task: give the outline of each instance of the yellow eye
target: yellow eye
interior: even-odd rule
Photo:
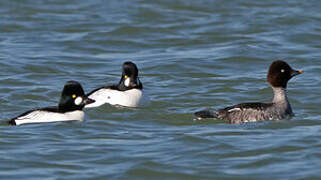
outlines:
[[[76,95],[74,94],[73,93],[72,98],[76,98]]]
[[[123,77],[126,79],[129,77],[126,75]]]

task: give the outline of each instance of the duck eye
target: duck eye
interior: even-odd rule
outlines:
[[[281,69],[282,74],[284,72],[286,71],[283,69]]]
[[[73,99],[77,97],[74,93],[72,96]]]

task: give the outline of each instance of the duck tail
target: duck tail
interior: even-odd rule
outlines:
[[[194,113],[194,115],[198,118],[216,118],[218,117],[216,112],[215,112],[208,110],[202,110],[204,111],[199,111]]]
[[[15,126],[16,124],[15,120],[14,119],[10,119],[12,120],[8,121],[8,124],[11,125]]]

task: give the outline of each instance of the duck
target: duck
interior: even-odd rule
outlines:
[[[147,105],[149,102],[149,98],[143,90],[143,85],[140,80],[138,76],[138,69],[135,63],[129,61],[125,61],[122,66],[122,73],[121,78],[118,84],[114,85],[104,86],[93,90],[86,95],[91,99],[95,100],[95,103],[89,104],[84,107],[89,108],[98,107],[107,104],[128,107],[137,107]]]
[[[237,124],[251,122],[256,122],[266,120],[277,120],[288,119],[294,116],[292,109],[287,96],[287,84],[290,79],[298,75],[303,73],[303,70],[296,70],[292,69],[290,65],[286,62],[281,60],[276,60],[270,65],[267,76],[267,80],[273,90],[274,96],[272,102],[253,102],[243,103],[223,108],[216,111],[205,110],[199,111],[193,114],[199,119],[208,118],[214,118],[221,119],[228,122],[232,124]]]
[[[30,110],[18,116],[11,119],[8,123],[11,125],[18,125],[34,123],[44,123],[64,121],[83,121],[85,114],[83,110],[84,106],[96,102],[86,96],[82,87],[80,83],[76,81],[68,81],[64,86],[60,99],[58,106],[47,107]]]

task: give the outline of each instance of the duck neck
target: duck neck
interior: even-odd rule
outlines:
[[[272,88],[274,92],[273,104],[274,103],[288,103],[287,92],[286,88],[278,87],[272,87]]]

